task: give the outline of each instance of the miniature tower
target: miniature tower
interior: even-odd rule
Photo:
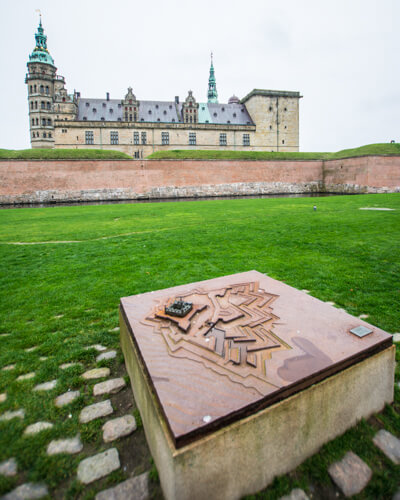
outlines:
[[[208,90],[208,95],[207,93],[209,103],[218,103],[218,95],[216,87],[216,82],[213,64],[213,55],[211,52],[211,62],[209,79]]]
[[[53,60],[47,48],[47,37],[44,33],[40,16],[39,26],[35,35],[36,45],[29,57],[29,60],[27,64],[28,70],[25,81],[28,91],[29,117],[31,144],[33,148],[54,148],[54,112],[53,108],[54,90],[54,84],[56,77],[56,68]]]

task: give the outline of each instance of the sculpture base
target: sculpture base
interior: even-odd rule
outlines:
[[[120,318],[121,344],[137,405],[140,411],[148,444],[157,467],[164,495],[167,500],[218,500],[237,499],[265,488],[277,476],[289,472],[318,450],[321,446],[347,430],[361,419],[381,410],[385,404],[393,401],[395,358],[395,347],[391,346],[327,378],[268,407],[227,425],[184,446],[176,448],[138,348],[133,341],[126,315],[121,311]]]

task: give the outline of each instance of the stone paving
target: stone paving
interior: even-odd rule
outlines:
[[[0,421],[5,421],[10,420],[14,418],[19,418],[23,419],[25,417],[25,413],[23,409],[18,409],[20,410],[11,411],[7,411],[0,415]]]
[[[1,500],[30,500],[39,499],[47,495],[48,495],[48,490],[45,484],[26,483],[19,486],[4,496],[3,496]]]
[[[97,356],[96,359],[97,362],[104,360],[107,360],[115,358],[117,353],[115,352],[117,351],[113,350],[111,351],[105,352]]]
[[[116,448],[111,448],[106,451],[85,459],[78,465],[77,476],[78,480],[85,484],[88,484],[107,475],[120,467],[119,455]]]
[[[68,392],[62,394],[55,398],[55,406],[59,407],[60,408],[72,402],[80,396],[80,391],[66,391]]]
[[[110,400],[107,400],[84,407],[81,411],[79,418],[80,423],[87,423],[95,419],[106,416],[110,414],[114,411]]]
[[[7,460],[0,463],[0,475],[9,476],[7,477],[14,476],[17,474],[17,469],[18,469],[16,461],[14,458],[12,458]]]
[[[346,497],[350,497],[359,493],[366,487],[372,476],[372,471],[366,463],[357,456],[357,455],[350,451],[346,453],[342,460],[334,463],[328,468],[328,472],[335,484],[336,484]]]
[[[377,433],[373,439],[374,444],[394,463],[398,465],[400,464],[400,440],[393,435],[387,431],[382,429]]]
[[[47,454],[52,455],[64,453],[69,454],[75,454],[80,452],[83,448],[83,444],[81,443],[80,436],[78,435],[73,438],[54,440],[50,442],[47,448]]]
[[[33,435],[45,430],[49,429],[53,427],[53,424],[49,422],[38,422],[28,426],[24,431],[25,436],[26,435]]]
[[[110,442],[130,434],[136,430],[137,426],[135,418],[131,415],[125,415],[125,416],[110,420],[105,423],[102,428],[103,432],[103,438],[104,442]]]
[[[144,473],[140,475],[125,481],[112,488],[104,490],[96,495],[95,500],[125,500],[129,499],[140,500],[149,500],[149,480],[148,473]]]
[[[97,368],[89,370],[82,374],[82,378],[88,380],[106,377],[110,375],[110,369],[106,367],[104,368]]]
[[[18,376],[16,380],[19,381],[23,381],[31,379],[35,377],[35,372],[32,372]]]
[[[0,403],[4,402],[5,400],[6,402],[7,397],[7,393],[0,393]]]
[[[96,384],[93,389],[93,394],[96,396],[112,393],[116,393],[123,389],[126,385],[126,384],[123,378],[115,378],[117,379],[112,379]]]
[[[55,388],[57,384],[57,380],[54,380],[42,383],[41,383],[37,385],[33,388],[33,391],[47,391],[51,390]]]

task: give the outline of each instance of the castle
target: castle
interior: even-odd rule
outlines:
[[[227,104],[219,104],[212,56],[208,85],[207,102],[197,102],[191,90],[183,102],[177,97],[170,101],[149,101],[137,99],[130,86],[124,99],[111,99],[108,92],[104,99],[81,97],[80,92],[68,94],[63,76],[58,75],[53,59],[47,48],[47,38],[40,20],[35,36],[36,44],[27,64],[28,70],[25,81],[27,85],[31,144],[33,148],[88,148],[121,150],[135,158],[144,158],[156,150],[177,149],[242,150],[265,151],[299,151],[299,92],[254,89],[242,99],[232,95]]]

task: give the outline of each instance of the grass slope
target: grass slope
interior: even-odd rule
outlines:
[[[158,151],[148,156],[148,159],[206,159],[249,160],[319,160],[340,159],[360,156],[377,155],[383,155],[396,156],[400,155],[400,144],[394,143],[384,143],[380,144],[373,144],[351,149],[342,150],[334,153],[312,152],[271,152],[249,151],[193,150],[180,150]]]
[[[369,314],[368,321],[392,333],[400,330],[400,194],[384,194],[317,198],[220,200],[199,202],[62,207],[0,210],[0,252],[2,267],[0,282],[0,333],[12,333],[0,339],[0,367],[16,363],[14,371],[0,371],[0,393],[7,391],[8,399],[0,405],[0,414],[7,410],[26,408],[25,421],[0,422],[0,461],[15,456],[26,481],[46,481],[55,497],[76,498],[82,493],[75,479],[77,465],[83,455],[46,457],[46,444],[53,438],[74,436],[79,431],[86,447],[101,446],[101,422],[79,425],[78,418],[80,408],[94,401],[90,385],[70,407],[56,409],[52,402],[56,395],[82,386],[79,366],[64,371],[59,368],[60,363],[79,361],[89,367],[96,366],[94,353],[84,347],[96,343],[118,349],[118,332],[111,331],[118,321],[118,304],[121,297],[248,270],[256,269],[299,289],[309,289],[312,295],[326,301],[332,301],[354,315]],[[372,443],[371,438],[381,426],[400,437],[400,392],[396,384],[395,403],[369,422],[363,422],[330,443],[290,474],[278,478],[268,489],[251,498],[278,498],[295,487],[314,488],[314,498],[324,498],[323,491],[332,487],[327,471],[328,465],[351,449],[370,465],[374,472],[371,482],[357,498],[391,498],[400,483],[400,468],[393,465]],[[30,438],[22,436],[25,425],[47,419],[55,424],[53,428]],[[57,378],[60,386],[49,393],[32,393],[35,384]],[[16,480],[0,476],[0,495],[12,489]],[[37,372],[34,380],[18,382],[16,376],[32,371]],[[393,207],[394,211],[359,211],[359,207]],[[108,479],[110,485],[123,479],[123,470]],[[92,498],[99,487],[95,482],[84,498]],[[116,368],[117,359],[99,363]],[[30,353],[24,350],[36,345],[37,349]],[[398,367],[395,380],[400,379]]]
[[[49,160],[72,159],[91,159],[95,160],[108,159],[132,159],[129,155],[119,151],[94,149],[42,149],[38,148],[36,149],[14,150],[0,149],[0,160],[10,160],[14,159],[21,160],[28,160],[32,159],[39,160]]]

